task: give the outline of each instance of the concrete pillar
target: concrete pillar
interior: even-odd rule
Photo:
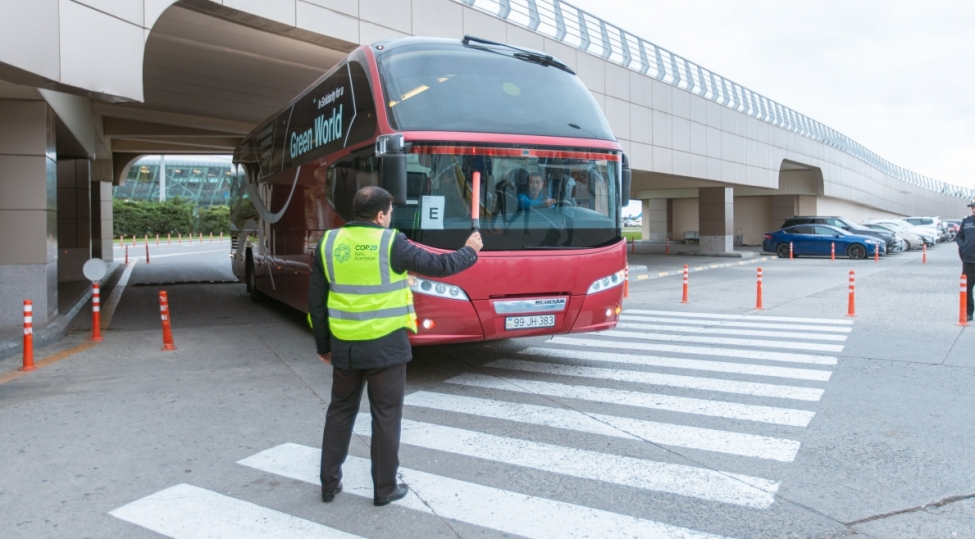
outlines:
[[[58,282],[85,281],[82,271],[83,264],[91,257],[91,226],[90,161],[83,159],[62,159],[57,162],[57,178],[58,182],[57,203],[58,241]]]
[[[112,206],[113,194],[113,159],[97,159],[91,163],[91,184],[90,191],[92,253],[92,257],[100,258],[107,262],[113,261],[113,241],[114,237],[113,224],[113,210]]]
[[[734,227],[733,188],[717,187],[719,188],[700,188],[698,203],[699,207],[700,239],[700,252],[728,253],[733,251],[734,247],[733,242]]]
[[[818,211],[818,197],[809,195],[774,195],[772,198],[772,225],[775,231],[780,228],[785,219],[795,216],[810,216],[817,215]]]
[[[667,199],[648,199],[642,201],[642,236],[643,240],[662,241],[668,237],[668,224]]]
[[[666,199],[666,208],[667,220],[666,231],[667,239],[675,240],[674,233],[675,230],[674,225],[674,199]]]
[[[43,101],[17,100],[0,100],[0,232],[0,283],[6,285],[0,287],[0,326],[16,326],[22,324],[22,306],[25,299],[33,300],[35,325],[44,325],[58,314],[57,267],[58,254],[57,221],[57,177],[55,119],[52,109]]]

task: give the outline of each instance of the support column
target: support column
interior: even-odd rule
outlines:
[[[107,262],[114,260],[113,241],[114,237],[113,224],[113,209],[112,205],[113,197],[113,163],[111,159],[99,159],[91,163],[91,183],[90,192],[92,255]]]
[[[82,159],[62,159],[57,162],[58,191],[57,196],[58,244],[58,282],[85,281],[82,271],[83,264],[91,257],[90,161]]]
[[[733,188],[699,188],[700,252],[727,253],[733,252],[733,215]]]
[[[642,236],[643,240],[660,241],[666,240],[668,234],[667,223],[668,225],[667,199],[649,199],[642,201]]]
[[[54,112],[44,101],[15,100],[0,100],[0,232],[0,284],[0,326],[14,326],[22,324],[22,306],[25,299],[33,300],[35,327],[45,324],[57,315],[58,304],[57,271],[58,250],[57,229],[57,174]]]

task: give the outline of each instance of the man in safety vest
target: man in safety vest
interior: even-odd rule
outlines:
[[[407,363],[413,358],[406,330],[417,331],[407,270],[431,277],[444,277],[456,274],[472,266],[482,245],[480,234],[475,231],[467,240],[465,246],[455,252],[436,255],[413,244],[402,233],[390,228],[393,196],[382,188],[371,186],[360,189],[353,198],[353,221],[324,235],[315,252],[309,292],[309,309],[318,356],[324,363],[333,365],[331,399],[327,412],[323,437],[320,474],[323,502],[330,502],[342,490],[341,467],[347,455],[364,385],[368,381],[368,394],[372,416],[371,458],[375,506],[382,506],[407,496],[409,486],[397,483],[398,455]]]

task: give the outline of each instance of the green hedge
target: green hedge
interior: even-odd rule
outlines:
[[[229,233],[229,208],[225,206],[217,206],[197,209],[192,202],[178,197],[164,202],[152,201],[137,201],[113,200],[113,228],[115,238],[121,235],[130,236],[203,233]]]

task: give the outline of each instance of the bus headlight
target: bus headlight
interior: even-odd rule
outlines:
[[[620,271],[605,277],[598,279],[591,284],[586,294],[591,294],[622,285],[623,283],[625,271]]]
[[[465,292],[460,288],[454,285],[418,277],[410,275],[409,279],[410,285],[410,289],[415,293],[455,300],[459,300],[468,301],[469,299]]]

